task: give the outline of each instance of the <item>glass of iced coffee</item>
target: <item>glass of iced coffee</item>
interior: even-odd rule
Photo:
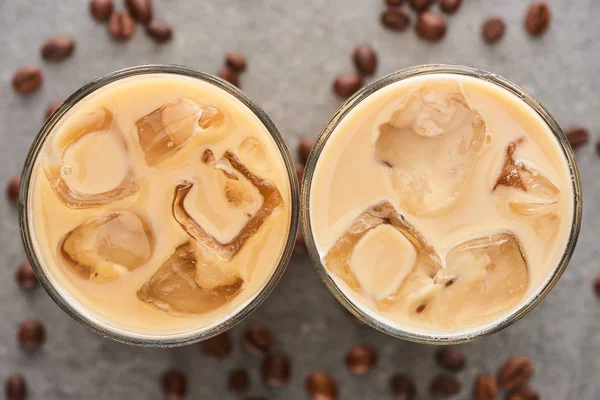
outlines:
[[[304,231],[310,256],[327,287],[350,311],[370,325],[396,337],[427,343],[457,343],[493,333],[523,317],[552,289],[564,271],[574,249],[580,228],[582,205],[580,182],[572,151],[558,124],[540,103],[522,89],[497,75],[461,66],[433,65],[413,68],[394,73],[362,89],[340,108],[319,137],[307,163],[302,190]]]
[[[279,132],[264,112],[236,88],[212,76],[179,66],[142,66],[115,72],[81,88],[47,121],[31,147],[21,180],[20,221],[26,252],[41,283],[55,301],[72,317],[104,336],[132,344],[160,346],[182,345],[209,338],[235,325],[259,305],[272,290],[285,270],[294,246],[298,221],[297,181],[294,164]]]

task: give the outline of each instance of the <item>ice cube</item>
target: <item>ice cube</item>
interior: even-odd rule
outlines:
[[[389,169],[389,177],[391,185],[401,196],[400,205],[414,215],[425,216],[434,216],[454,205],[483,145],[486,134],[484,121],[478,112],[472,109],[457,83],[448,81],[424,84],[409,95],[407,99],[394,113],[390,120],[380,126],[375,146],[375,158]]]
[[[194,242],[190,241],[178,247],[173,254],[142,287],[138,290],[137,295],[140,300],[150,304],[165,312],[176,314],[202,314],[215,310],[233,299],[242,289],[243,281],[234,274],[219,273],[217,268],[205,268],[199,269],[197,257],[202,255],[204,249],[199,248]],[[213,277],[212,287],[203,287],[198,284],[198,276],[207,272]]]
[[[56,195],[69,208],[84,208],[95,207],[115,202],[130,196],[138,191],[139,187],[137,179],[130,165],[127,146],[120,129],[112,114],[106,109],[100,108],[95,111],[76,116],[76,120],[70,123],[51,137],[45,146],[43,164],[46,175]]]
[[[64,264],[84,279],[102,282],[114,280],[131,270],[141,267],[151,258],[154,251],[154,242],[151,230],[141,217],[132,211],[120,211],[108,213],[90,220],[75,228],[62,239],[57,252]]]

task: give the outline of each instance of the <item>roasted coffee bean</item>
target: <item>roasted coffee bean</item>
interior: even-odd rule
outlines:
[[[596,278],[594,282],[594,290],[596,294],[596,295],[600,297],[600,276]]]
[[[152,18],[153,13],[152,4],[150,0],[126,0],[126,5],[130,14],[134,19],[143,23],[148,23]]]
[[[498,383],[502,388],[510,390],[515,389],[524,385],[530,380],[534,372],[534,368],[532,363],[528,358],[521,356],[513,356],[507,360],[505,364],[501,368],[498,374]]]
[[[338,391],[336,382],[334,380],[327,372],[321,371],[311,373],[306,379],[305,384],[306,391],[312,400],[336,400]]]
[[[174,368],[168,370],[164,372],[161,379],[163,392],[170,398],[179,398],[183,399],[187,391],[187,380],[186,376],[182,370]]]
[[[431,6],[434,2],[434,0],[410,0],[409,3],[410,5],[415,11],[420,12],[424,11],[430,8]]]
[[[38,286],[38,281],[36,276],[31,266],[28,262],[24,262],[19,265],[16,274],[16,280],[20,288],[25,289],[32,289]]]
[[[444,347],[439,349],[436,353],[435,357],[438,364],[443,367],[451,371],[458,371],[464,368],[466,364],[466,359],[463,353],[459,350],[455,348],[448,347]]]
[[[502,39],[504,35],[506,30],[506,26],[503,20],[497,17],[492,17],[485,21],[482,27],[482,36],[485,41],[491,44],[495,43]]]
[[[303,164],[297,163],[295,165],[298,182],[300,186],[301,187],[305,169]]]
[[[537,391],[533,389],[528,387],[523,387],[525,388],[520,388],[513,391],[507,394],[506,400],[540,400],[541,397]]]
[[[448,13],[453,13],[457,11],[460,7],[462,3],[462,0],[441,0],[440,4],[440,8],[443,12]]]
[[[204,341],[200,343],[203,352],[209,356],[217,358],[225,358],[230,354],[232,350],[232,346],[228,331],[211,338]]]
[[[390,380],[390,388],[396,400],[412,400],[416,399],[416,392],[417,394],[416,386],[414,382],[409,376],[402,374],[397,374],[392,376]]]
[[[404,4],[405,0],[385,0],[385,4],[388,6],[392,7],[393,6],[400,6]]]
[[[289,359],[285,355],[276,354],[265,359],[262,366],[262,373],[263,379],[266,385],[273,388],[283,386],[289,382],[291,371],[291,367]]]
[[[431,384],[430,388],[430,392],[433,396],[438,397],[450,397],[456,394],[460,391],[460,384],[456,378],[449,375],[442,374],[435,377]]]
[[[429,41],[439,41],[445,36],[447,28],[446,19],[442,16],[434,12],[426,11],[420,15],[415,26],[416,33],[423,39]]]
[[[372,75],[376,71],[378,62],[378,58],[376,52],[369,44],[363,44],[356,47],[353,52],[353,60],[356,67],[361,74],[368,75]]]
[[[337,76],[334,82],[333,88],[336,94],[341,97],[349,97],[358,91],[362,86],[362,80],[360,76],[356,73],[345,73]]]
[[[135,23],[131,16],[126,12],[119,11],[112,14],[109,20],[108,25],[108,29],[113,38],[117,40],[124,41],[130,39],[133,35],[135,31]]]
[[[16,203],[18,200],[19,192],[20,180],[20,176],[13,176],[8,183],[6,191],[8,199],[13,202]]]
[[[226,65],[219,70],[218,75],[221,78],[225,80],[235,86],[239,88],[240,87],[240,83],[238,73],[232,68]]]
[[[12,81],[12,85],[15,91],[21,94],[29,94],[34,92],[39,89],[43,82],[43,78],[42,71],[36,66],[26,66],[18,69],[13,76]]]
[[[6,400],[24,400],[27,395],[27,386],[26,381],[23,375],[19,374],[14,374],[7,377],[5,381],[5,396]]]
[[[90,0],[90,12],[94,18],[100,21],[105,21],[109,19],[113,12],[113,0]]]
[[[589,131],[585,127],[578,125],[572,125],[567,127],[564,131],[568,141],[573,149],[577,148],[582,145],[588,142],[589,138]]]
[[[247,391],[250,385],[249,377],[246,371],[242,369],[238,369],[231,372],[229,376],[229,386],[232,391],[236,393],[243,393]]]
[[[260,324],[254,323],[248,327],[243,337],[243,343],[244,347],[248,352],[259,356],[263,356],[268,353],[274,342],[274,338],[272,332],[268,329]]]
[[[18,339],[22,348],[27,349],[35,349],[41,347],[45,340],[45,330],[41,322],[34,320],[25,320],[20,324],[18,332]]]
[[[166,22],[161,20],[151,20],[146,27],[146,31],[148,35],[158,43],[164,43],[169,41],[172,39],[173,33],[172,27]]]
[[[304,254],[307,252],[306,243],[304,237],[304,236],[301,231],[298,231],[296,238],[295,247],[294,251],[299,254]]]
[[[48,118],[55,112],[53,111],[55,111],[62,105],[63,101],[56,101],[50,104],[49,104],[45,111],[45,117]]]
[[[551,20],[551,10],[547,3],[543,1],[534,1],[527,10],[525,21],[525,27],[529,34],[533,36],[541,36],[548,30]]]
[[[358,374],[364,374],[370,372],[375,366],[377,362],[377,358],[376,351],[372,347],[366,346],[355,346],[349,350],[346,354],[346,365],[348,369],[351,373]]]
[[[61,61],[71,56],[75,48],[75,42],[71,36],[67,35],[60,35],[44,43],[41,50],[42,56],[46,61],[50,61],[55,62]]]
[[[409,15],[402,9],[398,7],[390,7],[382,13],[380,18],[382,25],[388,29],[395,31],[403,31],[407,29],[410,25],[411,20]]]
[[[239,52],[230,52],[226,54],[225,60],[225,64],[234,70],[238,73],[244,72],[246,70],[247,64],[245,56]]]
[[[475,384],[474,393],[476,400],[495,400],[498,395],[498,389],[496,380],[494,376],[490,374],[480,374],[476,379]]]
[[[307,137],[303,137],[299,139],[297,150],[298,156],[300,160],[305,165],[309,157],[309,155],[314,145],[315,141],[313,138]]]

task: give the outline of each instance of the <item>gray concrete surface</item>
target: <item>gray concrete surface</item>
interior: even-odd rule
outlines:
[[[166,46],[155,45],[140,28],[131,42],[118,44],[110,40],[105,25],[90,20],[86,0],[0,0],[0,158],[0,183],[19,172],[28,147],[41,124],[46,104],[65,97],[87,81],[113,70],[142,63],[178,63],[213,73],[218,69],[227,50],[241,50],[249,57],[249,69],[242,79],[244,90],[269,113],[293,150],[300,135],[316,136],[341,102],[329,90],[334,74],[353,69],[349,56],[354,45],[365,40],[373,44],[380,54],[379,76],[407,66],[433,62],[460,63],[494,71],[522,85],[536,95],[563,124],[582,123],[591,128],[595,140],[600,137],[600,83],[597,72],[600,66],[600,3],[596,0],[551,0],[554,20],[547,36],[533,40],[523,30],[523,14],[529,0],[465,0],[462,10],[449,19],[449,36],[439,44],[422,43],[412,32],[397,34],[385,30],[378,24],[383,0],[203,0],[155,0],[156,15],[175,25],[175,39]],[[100,338],[74,322],[57,307],[41,289],[29,294],[18,289],[13,276],[17,265],[24,257],[18,233],[16,210],[6,201],[0,201],[0,380],[12,372],[24,372],[30,384],[30,399],[161,399],[158,377],[165,368],[179,366],[189,374],[189,399],[235,399],[227,390],[227,372],[240,366],[251,374],[251,394],[261,394],[270,399],[305,399],[304,379],[311,370],[326,369],[338,380],[341,399],[391,399],[387,382],[394,372],[407,372],[418,382],[419,398],[427,399],[429,382],[440,370],[433,361],[434,347],[399,341],[368,328],[357,328],[322,284],[306,258],[293,259],[283,280],[263,306],[233,331],[234,353],[223,362],[205,357],[196,346],[167,350],[134,348]],[[547,400],[592,400],[600,398],[600,304],[592,290],[592,279],[600,273],[598,237],[600,233],[600,216],[598,212],[600,159],[591,144],[576,152],[584,186],[585,208],[583,227],[575,256],[558,286],[537,309],[516,325],[492,337],[461,346],[468,356],[469,367],[458,375],[464,387],[455,399],[471,398],[473,377],[480,371],[494,371],[510,355],[523,354],[533,358],[537,369],[532,383]],[[244,327],[257,320],[276,331],[275,351],[288,353],[293,361],[293,376],[289,386],[268,391],[260,380],[260,360],[243,352],[239,340]],[[361,343],[373,344],[379,351],[379,365],[367,376],[350,376],[343,363],[344,353],[350,346]],[[9,86],[15,68],[31,63],[42,65],[46,79],[41,91],[30,97],[18,96]],[[17,345],[16,328],[20,319],[39,318],[47,325],[48,340],[42,350],[26,354]],[[45,40],[59,33],[73,34],[78,48],[72,59],[60,64],[43,63],[38,50]],[[484,45],[478,33],[483,19],[496,14],[505,18],[509,29],[504,40],[494,47]]]

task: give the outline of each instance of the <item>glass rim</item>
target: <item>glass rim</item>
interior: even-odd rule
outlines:
[[[346,309],[369,326],[394,337],[418,343],[433,344],[454,344],[467,342],[499,332],[521,319],[541,302],[557,283],[567,267],[575,248],[580,231],[583,207],[582,191],[578,168],[576,164],[574,154],[561,127],[544,106],[524,89],[499,75],[487,71],[461,65],[445,64],[427,64],[403,69],[383,77],[365,86],[343,103],[326,125],[317,139],[307,161],[301,187],[301,212],[302,228],[309,256],[318,274],[329,290]],[[310,219],[310,196],[312,179],[321,153],[328,140],[339,124],[355,107],[372,94],[392,84],[407,79],[432,74],[446,74],[467,76],[479,79],[500,87],[517,96],[542,118],[557,140],[561,151],[568,165],[573,191],[573,217],[568,241],[561,259],[543,285],[535,291],[530,299],[515,311],[496,320],[481,328],[471,329],[467,332],[441,334],[435,333],[430,334],[406,330],[377,318],[357,306],[334,281],[323,264],[314,240]]]
[[[208,339],[226,331],[239,323],[259,307],[266,299],[281,279],[290,260],[294,250],[299,221],[299,205],[298,182],[294,161],[278,129],[263,109],[248,96],[234,86],[220,78],[185,66],[164,64],[150,64],[126,68],[101,76],[86,84],[72,94],[46,121],[34,139],[26,157],[21,177],[18,205],[19,223],[23,245],[28,259],[41,285],[60,308],[75,320],[103,337],[127,344],[148,347],[174,347],[187,345]],[[170,74],[191,77],[213,85],[231,95],[247,107],[260,121],[274,140],[284,162],[287,175],[289,180],[291,203],[288,237],[278,263],[266,284],[243,306],[218,323],[206,329],[197,328],[186,334],[168,334],[166,338],[138,333],[131,329],[120,329],[116,331],[102,319],[89,317],[93,312],[82,313],[78,308],[86,309],[79,302],[73,301],[78,307],[74,305],[61,294],[48,277],[35,250],[35,240],[30,230],[30,219],[28,214],[29,190],[35,163],[47,138],[55,126],[68,111],[80,101],[97,90],[119,80],[147,74]]]

